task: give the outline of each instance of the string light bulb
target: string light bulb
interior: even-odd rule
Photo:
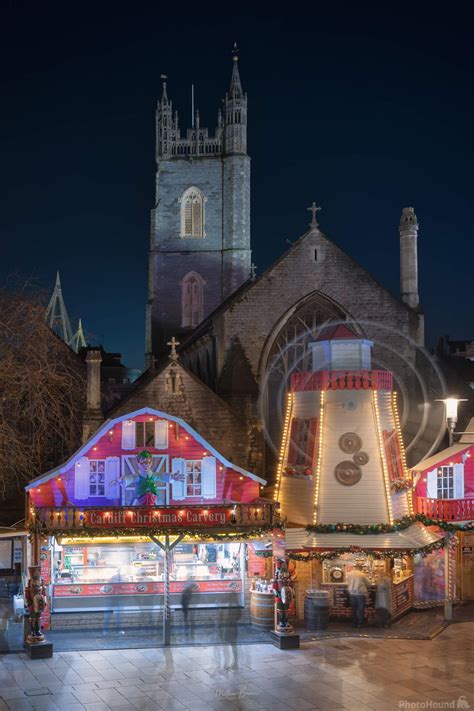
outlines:
[[[319,500],[319,495],[321,472],[322,454],[323,432],[324,410],[324,404],[325,398],[323,389],[320,393],[320,409],[318,439],[318,452],[315,476],[314,496],[313,521],[314,525],[317,521],[318,508]]]
[[[383,441],[379,408],[377,396],[377,392],[372,390],[372,398],[375,415],[377,434],[379,444],[379,448],[382,464],[382,468],[384,479],[386,498],[390,525],[392,525],[394,520],[393,515],[389,476],[385,450],[385,446]]]
[[[292,395],[289,391],[287,395],[287,402],[284,423],[281,445],[279,458],[277,468],[277,472],[274,495],[274,500],[277,501],[279,496],[280,485],[284,460],[287,453],[288,439],[289,425],[292,408]]]

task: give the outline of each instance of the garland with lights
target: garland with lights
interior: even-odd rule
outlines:
[[[419,555],[425,557],[434,551],[444,548],[446,539],[444,538],[430,544],[414,549],[387,549],[383,550],[369,549],[362,549],[354,546],[347,548],[340,548],[329,551],[321,552],[310,552],[306,554],[294,553],[287,553],[287,557],[292,560],[306,562],[304,561],[316,560],[321,561],[328,560],[340,557],[342,554],[362,552],[377,559],[389,559],[394,557]]]
[[[314,551],[306,553],[298,553],[286,552],[286,558],[294,561],[305,562],[316,560],[320,562],[337,558],[344,554],[362,552],[377,559],[390,559],[394,557],[407,556],[411,557],[417,554],[425,557],[434,551],[444,548],[447,540],[444,538],[416,549],[389,549],[381,550],[362,548],[355,546],[334,549],[322,552]],[[264,550],[266,551],[255,551],[256,557],[267,558],[272,556],[272,551]]]
[[[284,526],[282,521],[267,525],[248,528],[240,531],[238,527],[220,532],[206,531],[202,529],[177,527],[173,528],[154,527],[146,528],[119,527],[95,529],[90,527],[73,529],[57,529],[49,528],[39,522],[29,524],[28,529],[31,541],[33,534],[44,535],[50,535],[56,537],[91,538],[131,536],[147,537],[153,535],[157,537],[166,535],[175,536],[184,536],[199,540],[246,540],[265,536],[275,529],[280,529]]]
[[[406,516],[400,519],[395,520],[393,524],[382,523],[365,525],[361,524],[339,522],[334,524],[310,524],[305,527],[307,531],[314,533],[350,533],[360,535],[369,535],[390,533],[406,529],[414,523],[420,522],[427,526],[436,526],[441,529],[449,532],[474,530],[474,523],[470,522],[465,524],[450,523],[442,520],[428,518],[423,514],[416,514],[412,516]]]

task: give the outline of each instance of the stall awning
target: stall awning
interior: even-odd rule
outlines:
[[[405,530],[388,533],[362,535],[351,533],[319,533],[309,532],[304,528],[292,528],[286,529],[286,550],[297,550],[302,551],[315,548],[319,550],[325,550],[355,547],[373,549],[417,549],[431,544],[443,538],[441,534],[434,532],[419,523],[414,523]]]

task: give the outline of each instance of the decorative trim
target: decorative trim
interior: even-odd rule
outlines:
[[[474,522],[470,522],[464,525],[460,524],[449,523],[441,520],[431,519],[421,514],[414,514],[394,521],[390,524],[382,523],[371,524],[367,525],[354,523],[344,523],[340,522],[332,524],[318,524],[308,525],[304,528],[309,532],[318,533],[346,533],[364,535],[382,534],[391,533],[406,529],[414,523],[418,522],[422,523],[426,526],[436,526],[445,531],[469,531],[474,530]]]
[[[225,466],[263,485],[267,483],[264,479],[230,462],[211,445],[188,424],[181,418],[160,411],[153,408],[146,407],[135,411],[127,413],[116,418],[106,421],[97,432],[70,457],[65,463],[34,479],[25,486],[25,491],[28,491],[60,474],[64,474],[94,445],[110,430],[116,425],[140,415],[149,415],[164,419],[179,424],[189,434],[201,444],[203,448],[214,455]]]

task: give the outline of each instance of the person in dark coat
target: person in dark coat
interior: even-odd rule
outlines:
[[[190,634],[189,613],[189,609],[194,590],[194,586],[192,582],[188,581],[185,586],[182,592],[181,599],[181,605],[183,613],[185,632],[186,636]]]

